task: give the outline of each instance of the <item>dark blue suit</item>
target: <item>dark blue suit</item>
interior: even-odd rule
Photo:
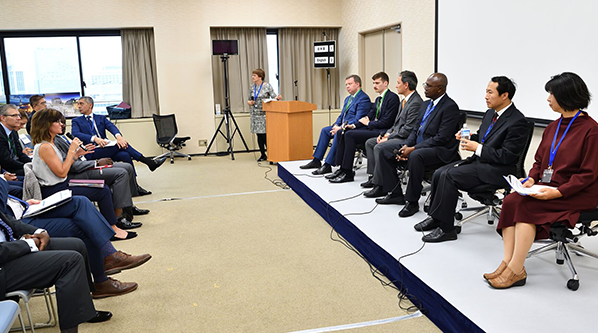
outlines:
[[[371,105],[371,102],[368,96],[364,91],[360,90],[355,97],[349,96],[345,99],[341,113],[333,125],[341,126],[343,124],[353,124],[357,123],[359,119],[365,116],[370,109]],[[315,159],[322,160],[327,149],[332,136],[330,132],[332,130],[332,126],[325,126],[321,131],[316,149],[313,155]],[[335,156],[338,143],[338,138],[341,135],[334,135],[332,146],[324,162],[330,165],[334,165]],[[351,102],[348,106],[349,100]]]
[[[45,229],[51,237],[71,237],[80,238],[85,243],[88,253],[91,271],[96,282],[102,282],[106,279],[104,274],[103,259],[100,249],[108,242],[115,233],[108,223],[99,212],[87,198],[80,196],[73,196],[70,201],[49,211],[33,217],[23,218],[20,220],[27,224],[40,228]],[[6,181],[0,180],[0,211],[7,216],[15,217],[12,211],[7,205],[8,195],[8,185]]]
[[[399,99],[398,95],[388,89],[385,95],[378,110],[378,102],[380,104],[381,96],[377,97],[374,103],[372,104],[367,116],[370,120],[367,126],[357,121],[355,125],[355,129],[344,131],[342,135],[342,139],[339,138],[338,150],[336,153],[336,159],[335,164],[340,166],[345,172],[349,172],[352,168],[353,161],[357,144],[363,144],[367,139],[378,136],[385,133],[392,126],[397,114],[399,106]]]
[[[92,114],[95,127],[83,116],[77,117],[72,119],[72,134],[81,140],[86,144],[93,143],[91,140],[92,136],[98,136],[103,139],[106,139],[106,131],[108,131],[114,135],[121,134],[117,127],[104,116]],[[86,155],[86,159],[98,159],[106,157],[112,158],[115,161],[122,161],[133,165],[132,159],[139,161],[143,155],[138,151],[134,149],[130,144],[126,149],[121,149],[116,145],[114,146],[101,148],[97,147],[93,153]]]

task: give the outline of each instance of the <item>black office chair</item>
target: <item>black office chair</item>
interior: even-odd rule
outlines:
[[[460,233],[463,224],[468,222],[480,216],[485,214],[489,225],[493,225],[495,220],[500,217],[501,206],[505,195],[509,193],[510,189],[509,185],[505,182],[505,187],[498,187],[494,185],[486,184],[477,187],[467,192],[470,197],[483,205],[481,206],[467,208],[465,201],[461,206],[462,208],[457,210],[455,214],[455,219],[459,222],[456,227],[457,232]],[[524,168],[525,158],[529,149],[533,135],[534,127],[534,121],[527,118],[527,124],[525,129],[526,133],[526,142],[524,148],[519,155],[516,165],[516,169],[515,176],[519,178],[526,178],[526,173]],[[466,211],[474,211],[473,214],[464,219],[462,213]]]
[[[156,132],[156,142],[163,148],[168,150],[169,152],[160,155],[154,159],[158,159],[166,156],[170,156],[170,164],[174,163],[174,156],[187,157],[190,161],[192,156],[177,151],[186,146],[185,142],[191,139],[189,136],[183,137],[176,137],[178,130],[174,114],[166,115],[160,115],[152,114]]]
[[[583,248],[578,240],[584,236],[594,236],[598,235],[598,225],[591,226],[592,222],[598,220],[598,209],[595,210],[581,213],[575,229],[571,230],[561,223],[556,223],[551,226],[549,240],[538,241],[541,242],[547,242],[548,244],[537,249],[533,250],[528,253],[527,258],[544,253],[548,251],[555,250],[555,255],[556,263],[561,265],[566,262],[571,272],[572,278],[567,283],[567,288],[574,291],[579,288],[579,278],[570,256],[569,251],[581,256],[586,255],[598,260],[598,255]],[[577,229],[577,233],[572,232]]]

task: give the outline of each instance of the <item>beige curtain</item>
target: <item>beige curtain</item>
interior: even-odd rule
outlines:
[[[279,51],[280,93],[286,101],[294,99],[294,81],[297,80],[298,94],[298,100],[304,101],[316,104],[318,108],[324,109],[328,109],[328,92],[327,73],[326,69],[314,69],[313,64],[313,43],[316,41],[324,41],[322,32],[325,32],[328,40],[336,40],[338,49],[338,29],[334,28],[286,28],[278,30]],[[337,54],[337,68],[330,69],[331,91],[330,89],[331,102],[330,104],[332,108],[339,108],[339,86],[338,53]]]
[[[153,29],[125,29],[121,30],[122,51],[123,63],[123,100],[131,106],[132,118],[149,117],[154,113],[159,114],[159,106],[157,80],[155,52],[154,37]]]
[[[251,78],[251,74],[254,69],[260,68],[267,72],[268,68],[266,33],[266,28],[211,28],[211,40],[238,40],[238,46],[239,54],[230,56],[228,63],[229,101],[232,113],[243,112],[249,112],[249,107],[246,102],[248,98],[248,92],[252,82]],[[225,106],[224,81],[224,64],[219,56],[212,56],[212,69],[214,97],[215,104],[220,104],[223,110]]]

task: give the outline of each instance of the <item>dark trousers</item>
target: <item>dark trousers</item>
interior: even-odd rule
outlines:
[[[99,159],[101,158],[108,157],[115,161],[120,161],[128,163],[134,167],[132,160],[136,160],[139,161],[144,155],[129,145],[126,149],[121,149],[116,145],[114,146],[101,148],[97,147],[94,152],[85,156],[89,160]]]
[[[385,158],[384,157],[385,150],[391,153],[396,149],[397,150],[401,148],[404,144],[402,139],[394,139],[388,140],[379,144],[376,143],[377,138],[371,138],[366,141],[367,163],[367,174],[373,175],[372,182],[378,185],[382,184],[380,176],[382,172],[379,164],[381,159]]]
[[[91,201],[97,202],[100,211],[102,215],[110,225],[115,225],[117,222],[116,216],[114,212],[114,206],[112,200],[112,195],[109,189],[105,184],[103,188],[96,188],[79,186],[71,187],[68,186],[68,180],[52,186],[41,186],[42,197],[45,198],[55,193],[65,189],[69,189],[72,190],[72,194],[86,197]]]
[[[336,153],[335,164],[340,165],[341,169],[348,170],[352,170],[353,163],[355,155],[356,147],[359,144],[364,144],[368,138],[376,137],[381,133],[376,130],[371,130],[364,128],[359,128],[345,131],[339,140],[339,144]]]
[[[3,264],[3,270],[5,275],[7,292],[24,289],[46,288],[54,285],[56,289],[56,296],[60,328],[64,330],[74,327],[94,317],[96,312],[91,297],[90,292],[93,288],[86,262],[87,254],[85,246],[81,240],[73,238],[51,238],[47,248],[43,251],[28,254]]]
[[[261,155],[264,156],[266,155],[266,148],[267,138],[265,133],[258,133],[257,136],[258,144]]]
[[[101,248],[108,242],[115,233],[107,222],[93,205],[87,198],[80,196],[73,196],[71,200],[47,212],[36,216],[22,219],[23,222],[46,230],[51,237],[73,237],[81,239],[85,243],[89,257],[90,267],[96,283],[102,282],[106,280],[103,263],[104,259],[101,252]]]
[[[431,199],[429,215],[435,219],[441,221],[441,227],[443,231],[448,232],[454,230],[454,218],[455,210],[458,200],[458,194],[459,190],[467,191],[484,184],[478,176],[478,171],[479,163],[475,163],[453,166],[460,162],[455,162],[442,167],[434,172],[432,180]]]

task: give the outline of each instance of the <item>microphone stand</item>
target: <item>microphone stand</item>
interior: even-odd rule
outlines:
[[[296,101],[298,101],[298,85],[297,87],[298,80],[295,80],[294,83],[295,100]]]

